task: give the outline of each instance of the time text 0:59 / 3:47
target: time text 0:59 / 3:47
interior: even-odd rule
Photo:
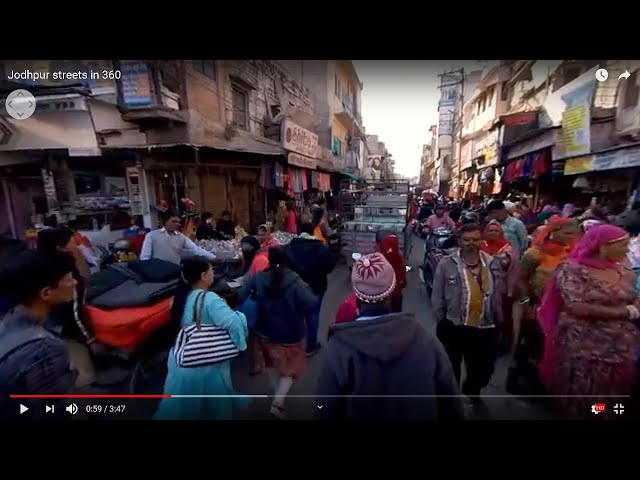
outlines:
[[[85,408],[86,413],[93,414],[113,414],[124,413],[126,405],[122,404],[111,404],[107,405],[97,404],[87,404]]]

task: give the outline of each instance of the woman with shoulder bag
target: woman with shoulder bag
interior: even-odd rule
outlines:
[[[248,332],[245,314],[232,310],[223,299],[209,290],[213,282],[213,270],[209,261],[202,258],[184,259],[182,276],[185,283],[184,291],[176,296],[174,303],[175,308],[183,311],[181,319],[181,329],[174,347],[169,354],[168,365],[168,374],[165,382],[164,393],[174,395],[198,395],[207,396],[218,395],[218,398],[169,398],[163,399],[154,418],[168,420],[201,419],[230,420],[234,409],[247,406],[249,400],[238,396],[233,387],[230,368],[231,360],[248,347],[246,341]]]

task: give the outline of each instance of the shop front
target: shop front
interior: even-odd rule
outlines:
[[[205,211],[213,214],[214,218],[219,218],[224,210],[230,211],[236,224],[247,231],[255,231],[258,225],[265,221],[265,203],[263,190],[267,177],[261,178],[261,168],[263,164],[272,166],[269,172],[273,173],[274,158],[279,158],[278,155],[265,155],[246,152],[227,151],[204,146],[184,145],[170,145],[153,148],[143,158],[143,166],[149,182],[150,201],[155,212],[154,221],[157,225],[157,211],[168,208],[182,216],[194,217]]]
[[[637,182],[640,172],[640,145],[636,144],[602,151],[583,156],[566,159],[564,163],[564,174],[571,182],[573,188],[585,194],[589,195],[592,201],[600,203],[607,203],[619,205],[626,204]]]

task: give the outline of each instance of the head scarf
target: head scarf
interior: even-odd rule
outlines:
[[[559,290],[556,284],[555,274],[548,284],[542,297],[538,311],[538,317],[542,330],[545,335],[545,344],[543,358],[540,365],[539,374],[544,384],[548,385],[553,382],[554,375],[555,353],[554,341],[558,317],[563,305],[563,301]],[[616,268],[616,263],[598,257],[599,250],[604,245],[621,240],[628,236],[627,232],[621,228],[605,224],[592,226],[585,234],[568,258],[567,261],[594,268],[601,269]]]
[[[378,249],[380,253],[384,256],[391,265],[396,276],[397,285],[400,289],[406,287],[406,270],[405,263],[401,254],[400,255],[398,237],[395,235],[387,235],[379,242]]]
[[[622,228],[607,224],[602,224],[591,227],[585,234],[575,247],[568,260],[575,263],[593,268],[602,269],[614,268],[617,266],[615,262],[597,257],[602,246],[622,240],[628,237],[628,233]]]
[[[550,243],[550,237],[552,233],[559,230],[565,226],[573,224],[573,220],[568,218],[557,215],[552,215],[544,226],[540,227],[539,231],[533,240],[532,245],[545,248]]]
[[[495,220],[491,220],[487,225],[484,230],[483,235],[483,242],[481,248],[481,250],[493,256],[497,255],[505,246],[510,244],[505,237],[504,230],[499,222]],[[487,232],[490,226],[496,226],[500,232],[500,236],[496,239],[492,239],[488,237]]]
[[[587,233],[586,232],[595,226],[604,224],[601,221],[593,219],[589,219],[587,220],[586,220],[581,224],[583,232]]]
[[[563,207],[562,213],[562,217],[572,217],[574,214],[576,209],[574,204],[568,203]]]

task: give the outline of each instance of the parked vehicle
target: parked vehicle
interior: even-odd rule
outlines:
[[[430,296],[432,292],[434,275],[439,261],[446,255],[452,254],[457,246],[457,242],[455,234],[452,230],[445,228],[438,228],[429,234],[425,243],[425,254],[423,263],[419,270],[420,279],[425,286],[428,295]]]
[[[401,253],[405,254],[406,237],[411,234],[411,228],[407,229],[407,217],[409,197],[409,183],[405,181],[389,181],[368,183],[365,191],[354,209],[354,221],[343,222],[341,236],[341,252],[350,265],[352,258],[351,253],[358,252],[365,254],[372,253],[375,249],[376,233],[381,230],[391,231],[398,236]]]

